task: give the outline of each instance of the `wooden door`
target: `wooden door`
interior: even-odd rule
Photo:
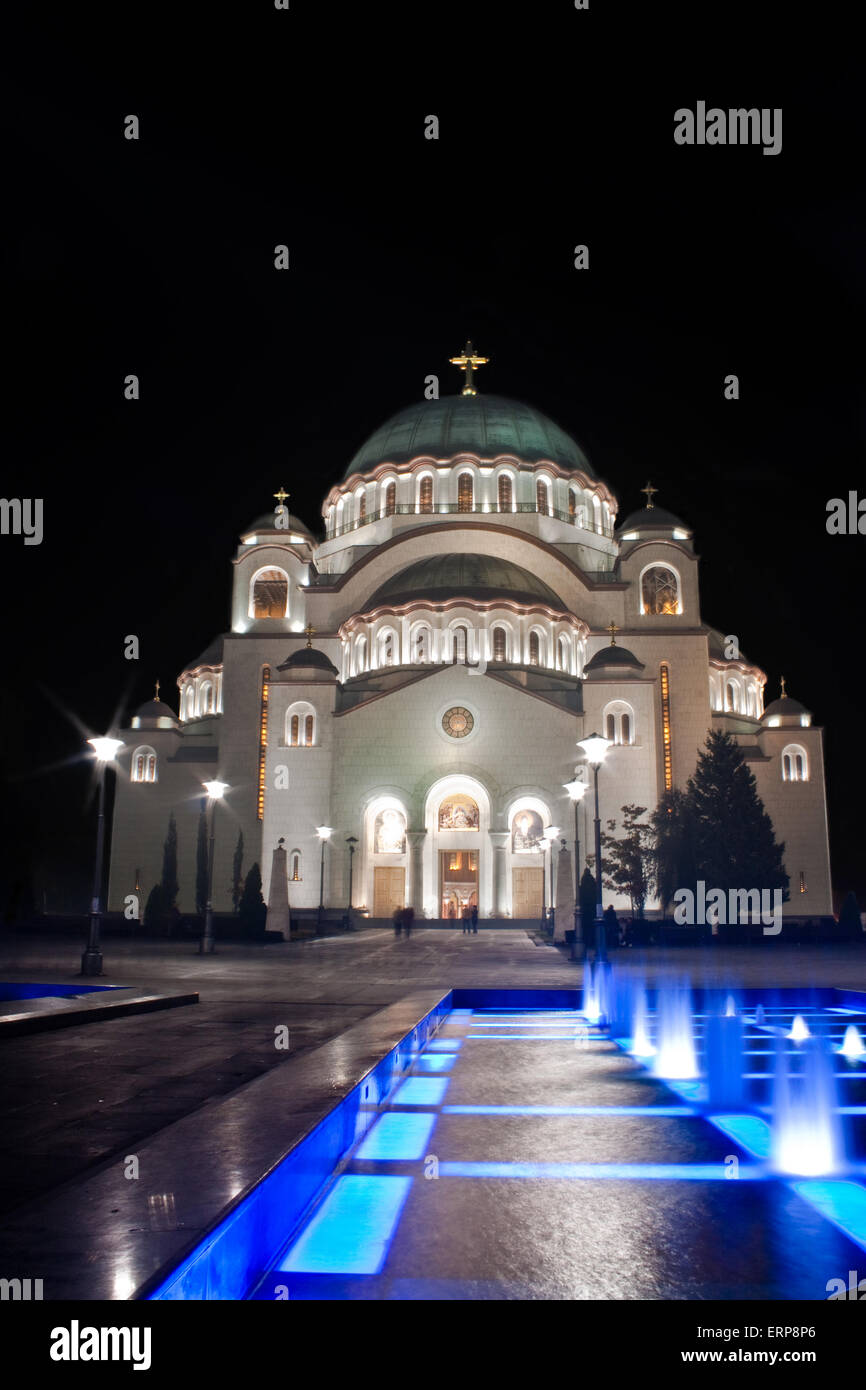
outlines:
[[[523,867],[513,869],[513,888],[512,917],[520,919],[541,917],[543,901],[543,868]]]
[[[374,867],[374,897],[373,916],[377,918],[390,917],[396,908],[405,906],[405,867]]]

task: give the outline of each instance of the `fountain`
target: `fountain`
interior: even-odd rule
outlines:
[[[758,1004],[755,1013],[755,1023],[759,1026],[764,1026],[766,1017],[764,1008],[762,1004]]]
[[[659,1078],[683,1080],[697,1078],[699,1074],[697,1064],[692,1022],[690,989],[687,982],[681,984],[668,983],[659,987],[657,1007],[658,1022],[657,1047],[652,1070]]]
[[[772,1166],[780,1172],[812,1177],[836,1173],[844,1166],[844,1148],[841,1121],[838,1111],[832,1059],[821,1038],[811,1037],[803,1042],[801,1069],[792,1073],[783,1039],[777,1042],[771,1133],[772,1139]]]
[[[840,1054],[844,1056],[848,1064],[854,1064],[862,1060],[866,1054],[866,1047],[856,1026],[850,1023],[846,1028],[843,1041],[839,1049]]]
[[[786,1037],[798,1043],[803,1042],[811,1036],[810,1032],[806,1023],[802,1016],[798,1014],[794,1018],[791,1031]]]
[[[648,1024],[648,1016],[646,992],[643,983],[633,990],[632,1007],[631,1036],[631,1054],[640,1059],[653,1057],[656,1050],[651,1041]]]
[[[588,957],[584,962],[583,971],[582,1012],[588,1023],[593,1024],[597,1023],[599,1019],[599,1010],[597,997],[593,979],[592,965]]]

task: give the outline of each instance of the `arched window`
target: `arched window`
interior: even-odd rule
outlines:
[[[358,523],[360,524],[364,522],[366,518],[367,510],[366,489],[357,494],[358,502]]]
[[[501,512],[508,512],[512,511],[512,500],[513,496],[512,481],[511,477],[507,474],[500,474],[498,481],[498,510]]]
[[[540,665],[540,640],[538,632],[533,630],[529,636],[529,664],[535,666]]]
[[[474,481],[471,473],[463,472],[458,479],[458,513],[472,512],[474,499]]]
[[[384,512],[386,516],[391,516],[395,514],[396,510],[396,482],[391,481],[385,486],[384,501]]]
[[[603,713],[606,737],[613,743],[617,745],[630,745],[633,741],[634,717],[632,707],[622,700],[614,700],[607,705]]]
[[[433,513],[433,479],[431,475],[427,474],[421,478],[419,488],[419,511],[422,513]]]
[[[550,497],[550,489],[548,483],[543,479],[538,479],[536,485],[536,498],[537,512],[545,514],[550,514],[551,510]]]
[[[392,629],[385,629],[378,634],[378,666],[394,666],[396,658],[395,635]]]
[[[186,688],[184,699],[185,717],[187,721],[195,718],[195,690],[194,685],[191,681]]]
[[[354,647],[354,660],[352,670],[352,674],[358,675],[366,669],[366,636],[360,633],[355,640]]]
[[[202,716],[206,716],[215,712],[215,693],[212,681],[204,681],[201,687],[201,698],[200,703]]]
[[[495,626],[493,630],[493,660],[501,662],[507,660],[507,638],[506,629],[501,626]]]
[[[152,747],[144,746],[139,748],[134,752],[131,765],[131,781],[138,783],[154,783],[157,779],[157,756]]]
[[[255,619],[270,618],[283,618],[288,616],[288,601],[289,587],[287,574],[280,569],[270,568],[261,571],[256,575],[253,584],[250,609],[250,616]]]
[[[674,571],[664,566],[655,565],[650,567],[643,573],[641,588],[643,613],[654,615],[666,615],[680,613],[678,578]]]
[[[287,745],[291,747],[310,747],[315,745],[316,739],[316,723],[315,710],[311,704],[302,701],[293,703],[287,711],[285,724]]]
[[[569,488],[568,493],[568,513],[570,521],[575,522],[577,517],[577,493],[574,488]]]
[[[737,684],[732,680],[728,680],[726,684],[726,710],[729,712],[739,712],[740,704],[739,690]]]
[[[466,628],[462,626],[458,626],[454,630],[452,639],[454,659],[459,662],[466,662],[468,650],[468,633]]]
[[[412,661],[421,663],[428,662],[431,658],[431,635],[429,627],[423,626],[415,630],[412,642]]]
[[[785,747],[782,753],[782,778],[786,781],[797,781],[804,782],[809,780],[808,756],[806,751],[801,745],[791,744]]]
[[[290,872],[290,882],[298,882],[302,881],[302,855],[300,849],[293,849],[289,858]]]
[[[564,634],[560,634],[557,641],[557,669],[567,673],[570,668],[570,650],[568,637]]]

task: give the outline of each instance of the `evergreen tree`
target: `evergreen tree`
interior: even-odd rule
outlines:
[[[619,836],[614,835],[617,823],[615,819],[607,820],[608,833],[602,832],[602,865],[605,886],[614,891],[626,893],[630,900],[633,914],[643,917],[646,898],[652,890],[654,875],[653,832],[650,823],[642,820],[647,808],[633,804],[626,804],[621,809],[623,833]]]
[[[157,883],[153,887],[148,896],[144,912],[143,924],[146,929],[158,931],[164,930],[167,916],[164,893],[161,884]]]
[[[708,889],[782,889],[786,898],[789,878],[783,866],[784,845],[776,841],[773,825],[757,793],[755,779],[730,733],[713,730],[708,735],[705,751],[700,752],[695,773],[689,780],[687,792],[687,814],[692,822],[695,850],[695,877],[704,881]]]
[[[244,842],[243,831],[239,830],[237,842],[233,860],[231,894],[234,913],[238,913],[243,890],[242,868],[243,864]]]
[[[579,896],[579,902],[581,921],[581,933],[584,942],[589,942],[594,926],[595,918],[597,886],[595,877],[588,867],[586,867],[580,881]]]
[[[161,885],[163,892],[166,912],[170,912],[175,906],[179,889],[178,876],[178,846],[176,820],[173,811],[170,816],[167,834],[164,843]]]
[[[687,795],[678,787],[664,793],[650,819],[652,840],[653,874],[657,893],[664,915],[678,887],[691,886],[696,882],[694,824]]]
[[[246,876],[239,906],[239,917],[243,928],[253,933],[265,930],[266,907],[262,895],[262,880],[258,863],[254,863]]]
[[[198,825],[196,855],[196,912],[201,916],[205,915],[208,895],[208,859],[209,855],[207,829],[207,817],[204,798],[202,798]]]

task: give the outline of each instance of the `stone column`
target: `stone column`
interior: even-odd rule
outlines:
[[[574,923],[575,897],[572,872],[572,857],[563,839],[561,849],[558,854],[555,894],[554,941],[565,941],[565,930],[571,930]]]
[[[493,916],[500,918],[506,916],[507,906],[507,848],[510,841],[510,833],[506,831],[490,831],[489,836],[493,851]]]
[[[410,847],[411,897],[410,901],[416,915],[419,919],[424,916],[423,871],[423,850],[427,832],[423,830],[407,831],[407,837]]]
[[[284,940],[290,940],[290,918],[287,883],[287,857],[281,838],[273,853],[266,921],[266,929],[270,931],[281,931]]]

